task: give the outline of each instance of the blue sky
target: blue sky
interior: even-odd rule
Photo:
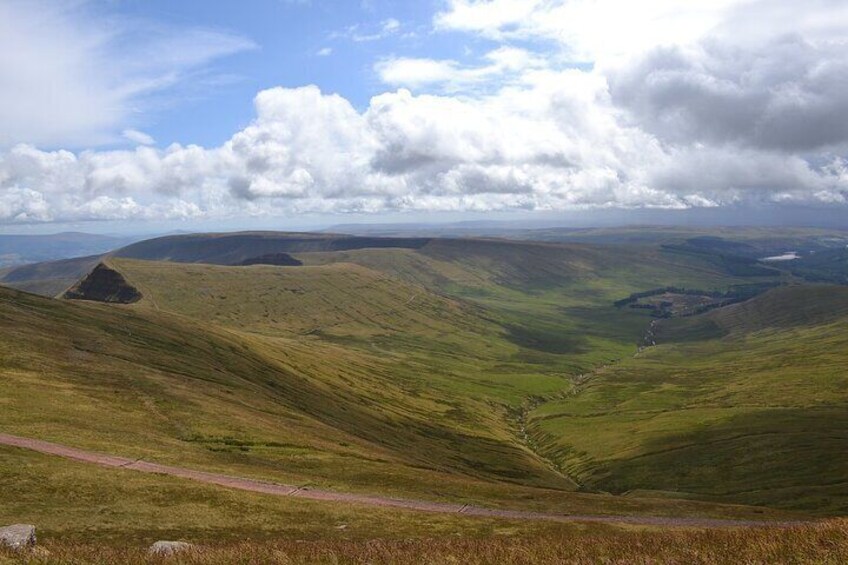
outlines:
[[[792,209],[848,210],[848,10],[845,0],[690,0],[432,0],[419,2],[302,0],[255,0],[242,2],[138,0],[2,0],[0,10],[0,230],[47,230],[64,226],[102,231],[142,231],[150,227],[201,228],[331,224],[349,221],[420,221],[495,217],[554,218],[616,210],[616,218],[642,211],[728,210],[781,210],[779,218],[791,217]]]
[[[171,107],[153,115],[141,117],[140,127],[162,142],[198,143],[204,145],[220,144],[254,117],[251,101],[258,91],[275,86],[296,86],[316,83],[325,91],[341,93],[358,107],[364,107],[372,95],[380,91],[372,66],[375,59],[389,53],[434,51],[451,52],[455,50],[446,43],[458,43],[457,38],[433,40],[426,31],[433,8],[428,2],[387,2],[376,0],[360,3],[354,1],[308,2],[277,0],[252,0],[246,3],[190,1],[178,2],[133,0],[119,3],[106,2],[94,9],[163,22],[182,27],[206,27],[240,35],[256,43],[256,48],[222,58],[209,67],[208,72],[221,77],[223,83],[194,94],[191,99],[171,100]],[[384,24],[393,20],[404,22],[402,28],[393,33],[383,32]],[[326,55],[318,54],[327,49],[332,50]],[[416,37],[401,37],[414,32]],[[374,38],[356,40],[358,36]]]
[[[136,18],[180,28],[199,27],[237,35],[255,43],[255,47],[216,60],[202,71],[210,84],[198,89],[188,84],[162,95],[156,110],[137,117],[137,127],[149,134],[161,144],[176,142],[184,144],[219,145],[255,117],[251,101],[258,91],[277,86],[294,87],[311,84],[319,85],[324,92],[341,94],[360,110],[366,108],[370,98],[386,89],[374,69],[375,61],[394,56],[423,57],[473,62],[495,44],[489,40],[452,32],[434,33],[431,27],[432,15],[445,4],[437,0],[422,0],[413,2],[384,0],[346,1],[251,0],[244,2],[127,0],[116,2],[94,2],[87,9],[106,17]]]

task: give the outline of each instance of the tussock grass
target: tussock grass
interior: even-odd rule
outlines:
[[[120,548],[87,543],[44,543],[49,555],[25,558],[20,561],[34,565],[47,564],[169,563],[190,565],[237,564],[450,564],[479,565],[497,563],[522,565],[558,563],[589,564],[653,564],[708,565],[730,563],[763,564],[840,564],[848,562],[848,520],[833,520],[827,522],[784,529],[771,528],[689,531],[638,531],[568,532],[525,537],[388,539],[319,541],[280,540],[232,543],[203,546],[194,551],[168,558],[150,558],[142,548]],[[8,552],[5,561],[16,562]]]

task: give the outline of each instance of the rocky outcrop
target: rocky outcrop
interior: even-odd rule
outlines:
[[[24,524],[16,524],[4,527],[0,527],[0,546],[6,547],[15,551],[19,551],[33,548],[36,544],[36,531],[35,526]]]
[[[178,553],[196,549],[195,545],[190,543],[178,541],[157,541],[149,548],[148,553],[152,555],[163,556],[169,556]]]
[[[130,304],[138,301],[143,297],[137,289],[127,282],[122,274],[103,263],[99,263],[88,275],[64,293],[63,298],[79,300],[86,300],[110,303]]]

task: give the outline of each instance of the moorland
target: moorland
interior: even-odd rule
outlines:
[[[0,277],[0,432],[124,458],[316,490],[558,515],[562,521],[394,509],[371,505],[263,495],[167,476],[97,466],[10,446],[0,446],[0,523],[36,523],[54,554],[106,561],[157,539],[184,539],[219,549],[209,562],[227,562],[227,555],[290,555],[293,560],[428,561],[423,540],[443,562],[460,555],[470,562],[555,560],[652,559],[665,547],[681,560],[711,562],[746,553],[766,561],[798,556],[822,562],[846,553],[844,516],[848,511],[848,372],[848,288],[844,280],[846,233],[820,230],[623,228],[596,230],[553,230],[461,238],[266,232],[178,235],[146,240],[102,254],[6,268]],[[799,254],[794,261],[767,260],[788,252]],[[249,551],[232,549],[245,542],[259,544]]]

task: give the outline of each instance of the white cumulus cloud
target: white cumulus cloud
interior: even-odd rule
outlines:
[[[254,120],[218,147],[176,144],[157,148],[146,135],[122,124],[123,135],[137,146],[124,150],[46,151],[30,141],[0,151],[0,223],[112,219],[220,218],[333,212],[543,210],[646,207],[675,208],[728,206],[748,202],[818,203],[837,206],[848,204],[848,131],[844,117],[848,111],[848,45],[842,32],[848,28],[848,13],[837,0],[813,0],[803,5],[772,0],[678,2],[653,0],[642,3],[577,0],[454,0],[434,20],[435,29],[475,35],[497,43],[479,58],[386,57],[375,62],[375,73],[389,87],[360,108],[341,95],[322,92],[317,86],[266,89],[256,94]],[[386,20],[374,33],[396,33],[399,25]],[[185,55],[186,64],[209,57]],[[573,65],[586,57],[595,65]],[[123,123],[117,113],[108,123]]]

